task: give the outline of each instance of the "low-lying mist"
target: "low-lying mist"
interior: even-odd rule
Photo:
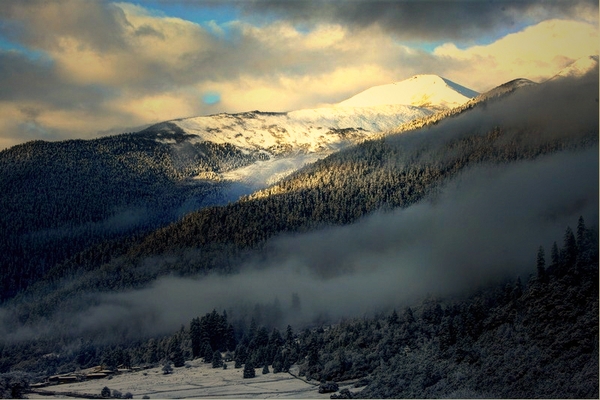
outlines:
[[[103,338],[131,338],[173,332],[192,318],[214,310],[249,310],[255,304],[280,303],[282,313],[279,325],[305,326],[316,320],[334,322],[342,317],[360,316],[409,304],[429,295],[439,296],[463,293],[494,281],[527,277],[534,273],[538,246],[543,245],[548,253],[554,240],[560,244],[566,226],[574,228],[581,214],[590,227],[598,221],[598,148],[573,152],[565,152],[518,163],[482,166],[468,170],[449,183],[433,197],[409,208],[373,214],[351,225],[329,228],[306,234],[282,235],[271,240],[261,260],[247,264],[236,275],[216,275],[195,279],[168,277],[160,279],[145,289],[113,294],[92,295],[95,304],[76,315],[56,316],[56,320],[45,321],[40,328],[12,331],[9,337],[16,339],[51,331],[53,324],[68,324],[72,335],[97,335],[100,331]],[[291,299],[295,292],[300,299],[300,307],[292,307]]]

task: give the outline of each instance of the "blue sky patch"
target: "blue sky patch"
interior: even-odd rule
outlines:
[[[220,93],[216,92],[207,92],[203,94],[202,99],[203,102],[208,105],[213,105],[219,103],[221,99],[221,97]]]

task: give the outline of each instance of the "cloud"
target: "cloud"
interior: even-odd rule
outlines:
[[[550,75],[580,54],[597,50],[597,22],[553,21],[514,33],[509,37],[482,46],[458,47],[450,28],[456,23],[464,24],[468,16],[483,15],[483,20],[472,19],[457,36],[474,38],[493,16],[498,3],[469,3],[469,7],[458,7],[455,2],[414,3],[408,2],[344,2],[343,6],[335,2],[234,2],[225,4],[245,10],[240,21],[200,24],[168,16],[137,4],[65,0],[54,2],[32,1],[5,1],[0,3],[0,34],[15,46],[16,50],[0,51],[2,117],[0,146],[36,139],[92,138],[99,132],[128,131],[130,127],[190,116],[253,110],[285,111],[341,101],[371,86],[402,80],[419,73],[436,73],[481,92],[518,76],[535,79],[545,74]],[[503,3],[506,11],[498,14],[491,27],[509,26],[508,15],[519,14],[536,21],[555,16],[579,18],[582,9],[595,6],[585,2],[550,2],[548,9],[529,2]],[[419,32],[432,25],[440,26],[430,34],[445,42],[433,53],[410,46],[416,40],[430,40]],[[253,14],[268,9],[278,15],[289,16],[289,19],[260,18]],[[221,100],[213,105],[203,101],[203,94],[218,91]],[[215,3],[200,2],[202,6],[221,7]],[[304,25],[297,22],[306,18],[312,22]],[[185,6],[194,7],[194,3],[184,2]],[[521,46],[513,49],[511,43]]]
[[[467,2],[447,1],[423,1],[355,0],[351,1],[337,0],[324,1],[320,0],[306,1],[257,0],[240,3],[249,14],[258,12],[268,15],[284,16],[296,21],[317,23],[323,21],[343,24],[354,29],[360,29],[377,26],[401,39],[412,39],[432,41],[445,40],[472,42],[483,35],[496,34],[517,26],[527,25],[552,18],[584,18],[598,14],[598,3],[592,0],[566,1],[535,1],[531,0],[511,1],[471,1]]]
[[[562,20],[549,20],[527,28],[519,32],[508,35],[488,45],[482,46],[476,46],[460,49],[452,43],[447,43],[436,48],[433,53],[441,62],[456,63],[460,68],[449,68],[447,72],[464,85],[488,90],[494,87],[495,82],[490,82],[489,76],[481,73],[485,70],[494,71],[494,80],[504,82],[523,77],[539,82],[553,75],[563,68],[577,59],[599,53],[597,25],[574,21]]]

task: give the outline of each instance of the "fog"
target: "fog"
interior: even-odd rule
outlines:
[[[595,225],[598,218],[598,150],[594,149],[557,154],[519,163],[470,169],[451,182],[434,198],[405,209],[371,215],[351,225],[329,228],[306,234],[278,236],[268,243],[266,257],[243,267],[241,273],[227,276],[215,275],[200,279],[162,278],[146,289],[99,296],[97,305],[70,319],[76,332],[115,332],[128,337],[171,332],[194,317],[215,310],[229,309],[239,316],[241,309],[251,310],[254,304],[270,304],[279,300],[283,316],[278,325],[304,326],[317,320],[333,322],[342,317],[364,316],[377,311],[388,311],[418,301],[428,295],[445,296],[464,293],[492,282],[520,277],[525,280],[534,273],[538,245],[544,245],[547,255],[554,240],[561,244],[566,226],[576,227],[578,216],[583,215],[589,225]],[[301,301],[301,310],[291,310],[291,296],[297,292]]]

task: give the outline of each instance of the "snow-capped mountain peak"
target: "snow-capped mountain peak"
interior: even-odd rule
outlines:
[[[432,108],[437,109],[446,109],[455,107],[465,103],[479,93],[437,75],[423,74],[417,75],[405,80],[389,84],[372,87],[352,97],[337,104],[336,107],[369,107],[394,104],[398,104]]]

